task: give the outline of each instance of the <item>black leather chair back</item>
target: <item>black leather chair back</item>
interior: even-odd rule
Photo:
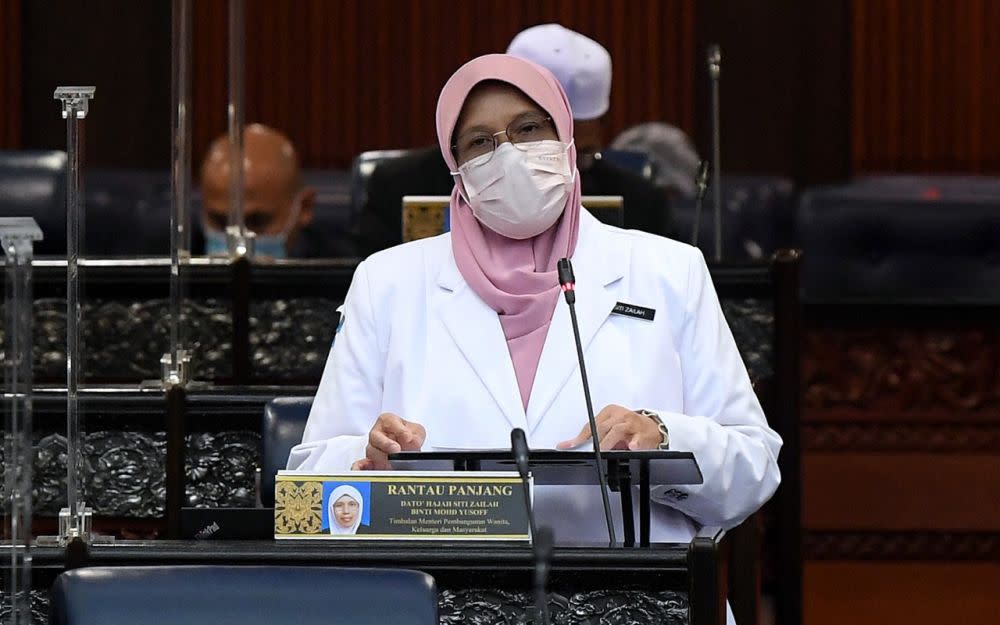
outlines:
[[[367,202],[367,192],[369,179],[379,163],[406,155],[412,151],[405,149],[387,149],[385,150],[375,150],[363,152],[356,156],[352,165],[350,191],[351,201],[352,223],[358,224],[362,210]]]
[[[652,180],[653,176],[653,168],[650,160],[647,154],[639,151],[605,149],[600,152],[601,158],[620,168],[627,170],[647,180]]]
[[[119,257],[169,255],[171,203],[170,190],[170,170],[93,169],[85,172],[85,188],[87,229],[86,254],[94,256]],[[196,229],[199,223],[192,219],[192,224]],[[121,236],[126,230],[131,236]]]
[[[797,213],[796,228],[803,254],[802,292],[807,300],[836,301],[866,300],[875,301],[945,303],[955,302],[984,303],[1000,302],[1000,194],[968,193],[961,189],[943,190],[927,193],[916,187],[906,188],[850,186],[815,189],[803,194]]]
[[[67,156],[63,151],[0,151],[0,217],[33,217],[41,229],[44,237],[34,248],[34,255],[64,255],[66,246],[66,222],[65,217]]]
[[[295,623],[299,625],[353,625],[361,623],[378,623],[382,625],[437,625],[437,593],[434,579],[425,573],[410,570],[261,566],[166,566],[162,567],[116,567],[84,568],[64,572],[56,579],[51,592],[50,624],[55,625],[267,625],[274,623]]]
[[[275,487],[275,478],[277,471],[285,468],[291,448],[300,443],[313,401],[313,397],[278,397],[267,403],[264,410],[261,432],[261,500],[264,506],[269,507],[274,505]]]
[[[1000,177],[979,175],[938,174],[934,175],[920,174],[872,174],[855,177],[850,183],[851,188],[884,194],[905,194],[910,197],[920,197],[931,199],[957,195],[990,197],[995,199],[1000,197]]]
[[[722,179],[723,261],[762,260],[769,257],[773,252],[790,244],[794,186],[791,181],[783,177],[756,175],[724,175]],[[671,211],[678,239],[691,243],[695,218],[695,202],[693,198],[677,198],[671,202]],[[709,188],[704,198],[699,225],[698,246],[708,259],[714,255],[714,217],[713,190]]]

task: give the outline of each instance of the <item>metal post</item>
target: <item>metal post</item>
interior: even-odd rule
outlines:
[[[722,261],[722,240],[721,177],[721,160],[719,80],[721,71],[721,50],[718,44],[709,45],[707,60],[711,85],[712,109],[713,173],[714,233],[714,260],[718,262]]]
[[[802,312],[799,297],[801,252],[797,250],[780,250],[774,255],[771,267],[774,285],[775,369],[775,424],[783,440],[782,453],[779,457],[779,467],[782,477],[782,488],[777,491],[773,505],[776,509],[777,561],[777,588],[776,622],[781,625],[802,623],[801,499],[801,444],[799,432],[801,405],[801,388]]]
[[[4,410],[3,451],[6,464],[3,479],[4,486],[2,544],[8,557],[2,565],[3,575],[1,613],[6,613],[5,625],[30,625],[32,621],[30,605],[31,573],[32,467],[33,452],[32,441],[32,333],[33,303],[31,282],[33,243],[42,239],[42,233],[33,218],[0,218],[0,239],[6,259],[6,316],[2,363],[4,372]]]
[[[183,385],[176,385],[166,390],[167,431],[165,469],[165,513],[167,528],[167,537],[171,539],[180,539],[180,515],[185,499],[185,482],[184,465],[186,453],[185,442],[187,393]]]
[[[228,108],[228,127],[230,154],[230,211],[227,231],[227,240],[230,257],[254,256],[254,233],[246,231],[243,207],[244,201],[244,148],[243,141],[244,119],[245,22],[244,15],[245,0],[230,0],[228,32],[229,37],[228,56],[229,99]]]
[[[247,257],[239,257],[231,262],[230,283],[231,287],[232,341],[232,354],[233,364],[232,369],[233,383],[239,385],[247,385],[252,383],[252,364],[250,344],[250,336],[251,264]]]
[[[80,282],[78,269],[81,244],[81,230],[84,219],[82,196],[81,162],[83,157],[83,147],[81,137],[82,121],[88,114],[90,100],[94,98],[95,87],[58,87],[53,96],[62,103],[62,117],[67,120],[67,146],[68,164],[66,213],[67,217],[67,501],[67,508],[60,511],[60,536],[64,541],[78,536],[88,542],[90,531],[90,511],[82,500],[82,421],[78,403],[78,386],[80,375]]]

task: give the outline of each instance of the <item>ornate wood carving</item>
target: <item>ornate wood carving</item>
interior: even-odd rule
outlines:
[[[49,622],[49,615],[50,597],[48,589],[38,590],[30,590],[30,621],[32,625],[47,625]],[[12,616],[10,603],[6,601],[0,601],[0,622],[7,623]],[[4,588],[0,593],[0,599],[3,599],[3,592],[7,590]]]
[[[164,510],[164,476],[165,434],[160,432],[95,431],[86,434],[84,442],[84,498],[99,516],[133,519],[148,519],[162,517]],[[185,468],[187,489],[184,505],[203,507],[245,507],[253,505],[255,468],[259,463],[259,434],[246,431],[188,433]],[[34,512],[37,517],[56,516],[66,500],[66,439],[60,434],[48,434],[36,441],[34,469]],[[4,468],[4,456],[0,449],[0,475]],[[4,489],[0,483],[0,497]],[[141,523],[129,527],[140,528]]]
[[[907,452],[995,452],[1000,449],[1000,425],[926,424],[867,424],[803,424],[801,432],[802,447],[804,451],[877,451],[890,453]]]
[[[845,329],[811,328],[804,335],[803,377],[806,421],[828,410],[862,410],[869,413],[908,412],[980,413],[1000,418],[1000,329],[975,328],[947,330],[913,329]]]
[[[897,532],[806,532],[804,537],[802,554],[805,560],[912,560],[935,561],[1000,561],[1000,534],[994,533]]]

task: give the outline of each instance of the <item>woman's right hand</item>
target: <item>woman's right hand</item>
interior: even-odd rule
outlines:
[[[402,451],[420,451],[426,437],[426,432],[423,426],[418,423],[407,421],[392,413],[384,413],[379,416],[369,433],[368,442],[366,449],[366,457],[355,462],[351,466],[351,470],[391,470],[392,467],[388,460],[388,455]]]

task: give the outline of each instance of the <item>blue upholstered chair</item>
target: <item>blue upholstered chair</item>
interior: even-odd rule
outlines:
[[[280,397],[272,400],[265,406],[261,431],[261,479],[260,492],[262,504],[266,507],[274,506],[275,476],[277,471],[285,468],[289,454],[293,446],[300,443],[313,401],[313,397]]]
[[[51,594],[50,623],[56,625],[269,625],[277,623],[295,623],[299,625],[437,625],[437,593],[434,578],[418,571],[319,567],[244,566],[166,566],[162,567],[100,567],[76,569],[61,574],[54,583]]]

